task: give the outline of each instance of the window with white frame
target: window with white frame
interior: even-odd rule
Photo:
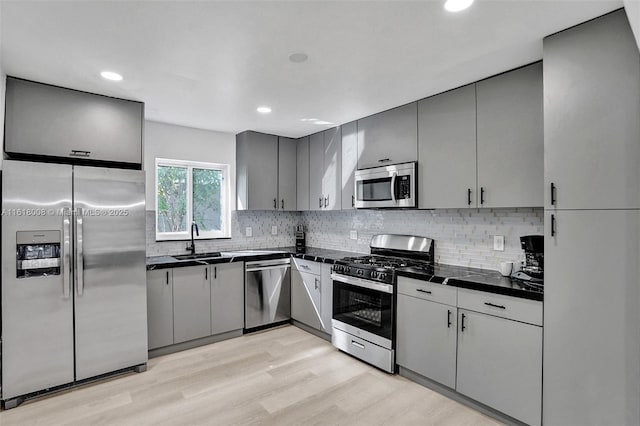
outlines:
[[[218,238],[230,238],[230,204],[229,197],[230,187],[229,180],[230,166],[226,164],[221,164],[165,159],[156,158],[156,240],[185,240],[191,238],[191,223],[197,223],[199,231],[199,239]]]

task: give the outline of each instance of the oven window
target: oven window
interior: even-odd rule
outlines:
[[[388,339],[392,339],[393,298],[392,294],[382,292],[351,285],[333,280],[333,318],[342,322],[375,334]]]
[[[387,177],[383,178],[361,180],[357,182],[357,199],[360,201],[385,201],[392,200],[391,187],[391,177]]]

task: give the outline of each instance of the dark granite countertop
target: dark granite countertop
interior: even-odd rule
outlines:
[[[502,276],[498,271],[486,270],[451,265],[435,264],[433,272],[433,278],[429,279],[432,272],[423,270],[419,268],[402,268],[397,271],[398,275],[437,283],[456,287],[482,291],[539,301],[543,301],[544,296],[542,288],[530,286],[519,280]]]
[[[214,264],[237,262],[241,261],[246,262],[260,260],[267,260],[288,257],[292,255],[298,258],[325,263],[335,263],[335,261],[345,257],[362,255],[362,253],[356,253],[325,249],[307,247],[304,253],[296,253],[295,247],[279,247],[275,248],[267,248],[240,250],[232,250],[228,252],[222,252],[224,255],[217,257],[202,259],[178,260],[171,256],[155,256],[146,258],[146,264],[147,270]],[[264,253],[255,253],[259,251]],[[248,253],[241,253],[245,251]]]

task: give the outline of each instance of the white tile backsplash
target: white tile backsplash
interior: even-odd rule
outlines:
[[[371,237],[379,233],[409,234],[431,237],[436,241],[435,250],[436,262],[489,269],[498,269],[499,262],[520,260],[523,256],[519,240],[520,235],[543,234],[543,208],[519,208],[515,209],[459,209],[427,211],[423,210],[361,210],[301,212],[249,211],[232,211],[232,239],[225,239],[196,241],[197,252],[255,248],[286,247],[295,245],[294,229],[297,224],[303,223],[307,232],[306,241],[308,246],[368,254]],[[155,211],[147,211],[147,256],[185,253],[185,241],[155,242]],[[505,251],[493,251],[493,235],[505,235]],[[252,227],[252,237],[245,237],[245,227]],[[350,240],[350,230],[357,230],[357,240]],[[272,226],[277,226],[278,235],[271,235]]]

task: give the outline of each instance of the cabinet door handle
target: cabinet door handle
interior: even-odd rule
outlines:
[[[418,289],[415,290],[422,293],[431,294],[433,293],[431,291],[418,288]]]
[[[214,279],[217,279],[217,267],[214,267]]]
[[[381,163],[385,162],[389,162],[390,160],[389,158],[385,158],[383,159],[379,159],[378,162]]]
[[[497,308],[502,309],[506,309],[506,307],[502,305],[498,305],[488,302],[483,303],[488,306]]]
[[[329,195],[327,195],[324,200],[324,206],[325,208],[328,207]]]
[[[166,285],[169,285],[169,271],[166,271]]]
[[[314,280],[314,284],[316,291],[319,287],[318,280],[316,277]]]
[[[319,208],[322,208],[323,199],[322,195],[320,198],[319,196]]]
[[[471,198],[472,192],[471,188],[468,188],[468,205],[471,205],[472,204],[472,200]]]
[[[485,204],[484,203],[484,193],[485,191],[483,187],[481,187],[481,198],[480,196],[481,205]]]
[[[463,314],[465,313],[461,314],[461,332],[463,332],[464,331],[466,327],[465,326],[465,314]]]
[[[284,201],[284,199],[282,199],[281,202],[281,208],[283,211],[285,207],[283,206],[285,206]]]
[[[208,267],[205,267],[205,280],[208,280]]]
[[[550,189],[551,205],[556,205],[556,187],[554,183],[552,182],[550,185]]]
[[[355,207],[355,197],[356,196],[352,195],[352,207]]]
[[[551,235],[552,237],[556,235],[556,224],[555,215],[553,214],[551,214]]]
[[[275,197],[273,200],[274,204],[274,206],[273,204],[274,209],[277,209],[277,200]]]
[[[447,327],[450,328],[452,324],[451,318],[452,312],[453,311],[449,310],[447,312]]]

